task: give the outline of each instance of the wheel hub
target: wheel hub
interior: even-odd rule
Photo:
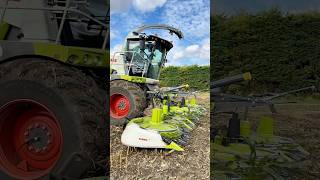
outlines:
[[[17,100],[8,103],[0,108],[0,144],[4,146],[0,146],[0,158],[2,168],[10,175],[18,179],[36,179],[46,174],[54,167],[60,156],[62,149],[62,131],[59,122],[47,107],[31,100]]]
[[[120,110],[124,110],[126,107],[126,102],[122,100],[121,102],[120,100],[118,107]]]
[[[110,98],[110,111],[111,117],[115,118],[116,119],[120,119],[125,117],[129,114],[130,110],[130,103],[129,99],[125,96],[121,94],[112,94]]]
[[[24,141],[27,143],[28,151],[38,153],[47,152],[48,150],[49,145],[51,144],[53,140],[52,133],[47,124],[43,124],[35,123],[27,128],[24,132],[24,137],[25,135]]]

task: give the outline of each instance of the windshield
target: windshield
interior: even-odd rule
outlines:
[[[147,42],[149,43],[145,46],[147,47],[144,51],[149,60],[151,60],[152,64],[154,61],[154,63],[158,63],[162,61],[163,53],[161,51],[160,47],[155,45],[155,42]]]
[[[134,60],[135,64],[141,67],[145,67],[145,63],[149,65],[146,66],[147,73],[147,77],[150,78],[154,79],[158,79],[160,72],[164,62],[163,61],[165,58],[166,50],[162,45],[161,43],[157,43],[157,41],[146,41],[145,48],[142,52],[140,48],[140,44],[139,40],[133,39],[135,40],[128,40],[128,51],[132,51],[131,52],[127,53],[126,58],[127,56],[127,61],[131,61],[131,59]]]
[[[153,57],[152,62],[154,62],[158,63],[162,61],[163,54],[160,50],[156,49],[154,52],[154,56]]]
[[[155,42],[153,41],[150,41],[146,42],[146,47],[144,51],[143,52],[143,58],[146,59],[147,59],[152,62],[157,63],[161,62],[163,58],[163,52],[161,52],[160,46],[155,46]],[[129,41],[128,46],[128,51],[134,51],[135,53],[139,53],[142,57],[140,46],[140,45],[139,41]]]

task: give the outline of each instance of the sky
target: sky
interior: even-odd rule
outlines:
[[[255,13],[263,11],[272,8],[277,8],[284,12],[297,13],[307,11],[319,11],[320,9],[320,0],[212,0],[213,3],[211,3],[212,13],[218,14],[222,14],[230,15],[235,14],[241,11],[242,10],[244,10],[251,13]]]
[[[111,0],[110,6],[111,12],[110,22],[111,54],[120,50],[126,37],[129,32],[142,25],[151,24],[166,24],[179,29],[184,33],[184,38],[180,40],[176,36],[172,36],[166,31],[150,31],[150,33],[158,35],[173,42],[174,47],[170,51],[167,58],[168,62],[166,65],[182,66],[187,65],[208,65],[210,62],[210,0]]]

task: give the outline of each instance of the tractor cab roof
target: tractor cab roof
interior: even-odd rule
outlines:
[[[140,38],[140,36],[144,36],[146,39],[146,41],[155,41],[157,45],[158,44],[159,44],[167,50],[165,51],[169,51],[173,46],[172,42],[171,42],[160,37],[156,35],[147,35],[143,32],[146,30],[168,30],[171,35],[175,34],[179,39],[182,39],[184,36],[182,32],[178,29],[171,26],[160,24],[155,24],[151,25],[146,25],[136,28],[134,31],[130,32],[127,38],[127,40],[139,40]]]
[[[155,44],[159,44],[162,47],[166,49],[167,53],[173,46],[172,42],[169,41],[159,37],[156,35],[149,35],[144,37],[146,37],[146,39],[144,40],[149,41],[153,41],[157,43]],[[138,35],[134,36],[134,37],[132,36],[128,37],[127,40],[132,41],[138,41],[140,40],[140,36]]]
[[[155,41],[157,45],[158,44],[159,44],[166,49],[167,53],[173,46],[173,44],[171,42],[159,37],[155,35],[149,35],[147,39],[145,40],[150,41]]]

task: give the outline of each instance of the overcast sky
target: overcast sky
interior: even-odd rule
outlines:
[[[315,11],[319,11],[320,9],[320,0],[212,0],[211,9],[212,7],[212,13],[219,14],[223,13],[227,15],[237,14],[236,13],[242,10],[244,10],[251,13],[255,13],[263,11],[271,8],[275,8],[275,7],[283,11],[284,12],[296,13],[308,11],[312,10]]]
[[[180,40],[174,36],[170,36],[167,31],[153,32],[163,36],[168,40],[173,41],[174,47],[168,54],[168,65],[177,65],[177,66],[198,64],[199,65],[208,65],[210,62],[210,0],[111,0],[110,8],[111,12],[110,32],[111,40],[111,55],[112,53],[120,50],[128,33],[138,27],[144,24],[165,24],[173,26],[180,29],[184,33],[185,39]]]

